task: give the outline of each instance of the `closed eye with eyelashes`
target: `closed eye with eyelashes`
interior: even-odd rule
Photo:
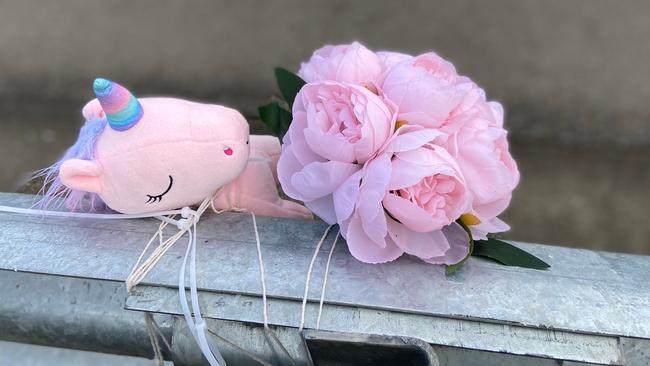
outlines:
[[[169,184],[165,191],[160,194],[156,195],[151,195],[147,194],[148,199],[145,203],[154,203],[159,202],[161,201],[163,196],[169,192],[172,187],[173,183],[173,179],[171,175],[169,175]]]

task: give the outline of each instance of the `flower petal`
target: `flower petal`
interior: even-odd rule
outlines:
[[[347,179],[333,194],[333,198],[337,221],[341,222],[348,219],[352,214],[359,196],[361,179],[362,177],[362,171],[358,171]]]
[[[498,218],[495,217],[489,220],[483,221],[477,225],[473,225],[469,226],[470,229],[475,240],[487,240],[487,233],[495,233],[504,232],[510,230],[510,226]]]
[[[449,244],[442,230],[438,230],[422,233],[411,230],[402,224],[388,218],[388,231],[395,244],[407,253],[425,259],[444,255],[450,248]]]
[[[468,256],[469,252],[469,237],[463,228],[456,223],[445,226],[442,230],[450,246],[448,251],[443,255],[425,259],[426,262],[434,264],[443,264],[450,265],[458,263]]]
[[[389,182],[388,190],[396,190],[412,186],[416,184],[424,178],[441,172],[441,170],[445,169],[449,170],[449,168],[439,164],[425,165],[421,164],[417,164],[412,161],[402,159],[400,154],[395,157],[392,161],[392,167],[390,183]],[[426,149],[422,149],[421,150],[426,151]]]
[[[312,212],[330,225],[337,223],[336,218],[332,196],[328,195],[312,201],[304,202],[305,206],[311,210]]]
[[[386,194],[391,172],[391,165],[390,160],[387,155],[383,154],[368,163],[363,174],[357,211],[365,230],[369,237],[377,243],[383,243],[387,232],[384,209],[383,211],[382,200]]]
[[[313,162],[305,166],[299,171],[293,174],[290,180],[293,188],[300,193],[303,201],[311,201],[333,193],[341,184],[353,174],[360,169],[360,165],[331,161],[326,162]]]
[[[351,219],[347,228],[347,232],[345,236],[351,254],[360,261],[367,263],[382,263],[391,261],[396,259],[404,253],[393,241],[388,235],[386,238],[385,245],[383,248],[377,244],[367,236],[366,232],[363,230],[363,226],[359,217],[355,214]]]
[[[396,219],[400,222],[405,224],[410,229],[419,232],[427,232],[440,229],[440,225],[433,220],[430,214],[410,201],[391,193],[388,193],[383,200],[383,205],[388,212]]]
[[[304,130],[304,134],[307,145],[317,154],[329,160],[333,160],[352,163],[356,160],[355,156],[354,145],[350,143],[341,136],[315,132],[312,128],[308,128]]]
[[[479,217],[482,221],[486,218],[496,217],[505,211],[509,204],[512,197],[512,192],[507,192],[504,196],[494,201],[482,204],[474,203],[474,209]]]
[[[282,146],[282,152],[279,158],[277,167],[278,175],[278,179],[285,194],[294,199],[300,200],[304,200],[302,195],[299,191],[295,189],[291,181],[292,176],[301,169],[303,166],[296,157],[293,151],[292,144],[286,144]]]
[[[424,128],[414,130],[412,128],[410,132],[402,133],[393,138],[386,148],[386,152],[401,152],[416,149],[432,141],[437,137],[443,135],[443,133],[434,129]],[[403,129],[407,127],[406,126],[401,128]]]

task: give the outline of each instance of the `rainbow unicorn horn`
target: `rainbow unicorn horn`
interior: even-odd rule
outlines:
[[[141,118],[143,114],[143,110],[141,105],[135,96],[124,87],[116,83],[106,79],[100,78],[94,79],[93,88],[94,92],[102,107],[106,115],[109,126],[115,130],[123,131],[133,127]]]

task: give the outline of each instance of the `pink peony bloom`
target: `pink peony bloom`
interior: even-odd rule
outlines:
[[[329,45],[323,47],[315,51],[309,61],[301,64],[298,75],[308,83],[328,80],[356,84],[375,90],[382,72],[380,61],[376,54],[358,42],[354,42],[350,44],[333,46]]]
[[[512,192],[519,182],[519,172],[516,164],[509,151],[507,139],[507,132],[503,127],[503,109],[499,103],[485,101],[484,93],[475,91],[467,95],[474,95],[472,104],[466,106],[463,112],[453,117],[451,125],[455,126],[448,141],[447,148],[457,160],[472,196],[472,208],[471,213],[480,220],[482,224],[470,226],[477,239],[484,239],[487,233],[507,231],[510,227],[497,218],[508,206],[512,196]]]
[[[406,54],[397,52],[387,51],[380,51],[376,53],[376,54],[379,59],[382,70],[382,72],[388,72],[391,68],[400,63],[408,59],[414,58],[413,56]]]
[[[413,58],[413,56],[406,54],[397,52],[385,51],[380,51],[376,53],[376,54],[379,59],[381,67],[381,75],[379,80],[378,85],[382,84],[386,76],[391,69],[398,64],[409,59]]]
[[[429,128],[439,128],[448,120],[450,115],[459,107],[467,92],[467,88],[456,86],[459,78],[453,65],[434,53],[427,53],[422,55],[407,59],[392,67],[388,72],[380,87],[382,93],[396,104],[398,108],[398,120],[402,120]]]
[[[384,206],[391,216],[398,220],[406,227],[417,232],[428,232],[441,229],[453,222],[470,209],[470,196],[465,187],[466,183],[455,160],[443,147],[432,145],[426,145],[414,150],[396,153],[392,160],[392,173],[388,192],[383,201]]]
[[[454,66],[434,53],[413,56],[392,52],[372,52],[356,42],[348,45],[326,46],[316,51],[308,62],[302,64],[299,75],[308,82],[298,94],[293,106],[293,121],[286,135],[278,167],[278,176],[284,190],[290,197],[300,200],[317,215],[330,224],[338,223],[353,256],[363,262],[378,263],[391,261],[406,253],[433,264],[456,264],[469,254],[469,236],[456,221],[465,213],[475,217],[470,228],[475,239],[485,239],[487,234],[508,230],[509,226],[496,217],[506,209],[519,179],[517,167],[508,150],[507,134],[503,126],[503,110],[499,103],[487,102],[484,91],[468,78],[457,74]]]
[[[508,206],[514,189],[518,183],[519,175],[517,167],[508,150],[507,133],[503,126],[503,109],[499,103],[486,101],[485,92],[467,77],[457,75],[452,65],[434,54],[428,53],[400,63],[392,68],[382,86],[383,93],[398,105],[398,119],[408,123],[437,129],[440,133],[434,143],[445,147],[455,159],[466,181],[467,189],[472,197],[469,212],[478,218],[481,223],[470,227],[478,239],[485,239],[487,233],[500,232],[509,230],[509,226],[497,218]]]
[[[297,95],[293,107],[293,121],[285,137],[281,156],[278,165],[278,177],[286,194],[295,199],[303,201],[307,207],[330,224],[337,222],[337,214],[333,200],[333,196],[344,182],[361,168],[363,164],[378,153],[394,131],[396,117],[394,111],[379,97],[362,86],[327,81],[306,84]],[[350,209],[343,209],[339,203],[339,213]]]
[[[465,258],[469,250],[469,237],[454,221],[469,208],[470,198],[464,186],[464,180],[454,160],[442,147],[428,144],[441,133],[434,130],[413,126],[402,127],[387,146],[386,152],[368,162],[364,168],[353,175],[341,186],[346,188],[345,202],[354,201],[354,207],[349,217],[343,216],[344,220],[341,224],[342,233],[352,254],[361,261],[375,263],[391,261],[406,253],[417,256],[426,261],[439,264],[454,264]],[[338,206],[341,196],[334,195],[334,205]]]

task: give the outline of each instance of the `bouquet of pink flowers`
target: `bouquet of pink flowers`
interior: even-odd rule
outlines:
[[[451,271],[472,254],[486,256],[506,264],[547,269],[547,264],[514,246],[486,236],[510,229],[498,217],[508,206],[519,179],[519,170],[508,149],[507,132],[503,126],[503,108],[498,102],[487,101],[484,91],[470,79],[457,73],[454,65],[432,52],[416,56],[392,52],[374,52],[355,42],[347,45],[326,46],[316,51],[295,75],[283,69],[276,69],[278,84],[285,100],[260,107],[260,116],[266,124],[284,138],[277,176],[287,196],[302,201],[313,212],[329,224],[338,224],[352,255],[365,263],[380,263],[394,260],[405,253],[416,256],[429,263],[447,265]]]

